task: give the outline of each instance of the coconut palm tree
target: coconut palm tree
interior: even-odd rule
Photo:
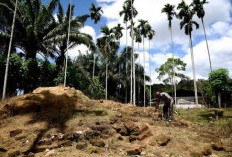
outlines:
[[[146,96],[145,93],[146,95],[145,90],[146,92],[145,88],[145,54],[144,49],[145,51],[144,46],[144,38],[148,37],[147,36],[147,27],[148,21],[144,20],[139,20],[139,23],[138,28],[140,29],[142,37],[143,45],[143,50],[144,56],[143,54],[144,64],[144,108],[145,106],[145,102],[146,104],[145,100],[146,102],[145,97]]]
[[[209,49],[207,38],[205,27],[204,22],[204,17],[205,15],[204,4],[210,3],[206,0],[201,0],[203,1],[199,0],[193,0],[192,4],[190,5],[192,5],[194,10],[197,14],[198,18],[202,19],[201,20],[204,32],[205,39],[208,53],[209,59],[210,67],[211,73],[212,71],[212,66],[210,54]]]
[[[197,30],[199,28],[199,24],[195,21],[193,19],[194,13],[195,13],[193,9],[182,0],[182,2],[178,4],[178,5],[177,9],[181,11],[178,14],[178,18],[181,19],[180,25],[180,29],[183,29],[184,27],[185,33],[185,34],[189,36],[189,40],[191,55],[192,62],[192,66],[194,82],[195,98],[196,104],[198,104],[197,86],[196,81],[195,68],[194,57],[192,41],[192,34],[194,24]]]
[[[127,23],[130,19],[131,21],[131,27],[133,27],[133,18],[138,14],[137,10],[133,7],[134,0],[126,0],[123,5],[123,9],[124,10],[120,11],[119,15],[121,16],[124,15],[123,20],[126,25],[126,49],[127,47],[127,28],[128,30]],[[133,86],[132,81],[132,72],[131,75],[131,90],[130,99],[130,103],[132,103],[132,84]],[[127,73],[127,65],[126,67],[126,75]],[[133,39],[132,41],[132,48],[133,46]],[[133,61],[133,54],[131,60],[132,59]],[[133,69],[133,67],[130,68]],[[134,98],[135,100],[135,95]],[[131,52],[133,53],[133,51]],[[126,96],[127,98],[127,95]]]
[[[6,67],[4,80],[3,91],[2,100],[3,100],[5,99],[6,89],[8,76],[9,62],[11,49],[13,36],[15,24],[16,13],[17,11],[18,0],[16,0],[15,5],[15,7],[14,12],[12,25],[11,30],[10,42],[9,45],[7,57]]]
[[[155,32],[149,24],[147,24],[147,34],[149,41],[149,73],[150,73],[149,77],[151,78],[151,68],[150,53],[150,43],[153,38],[153,37],[155,34]],[[150,94],[149,92],[150,97],[149,101],[150,103],[150,107],[151,105],[151,80],[150,83]]]
[[[95,21],[94,22],[96,25],[100,20],[103,12],[101,7],[96,7],[95,4],[92,3],[91,6],[90,10],[91,14],[90,12],[90,18]]]
[[[121,24],[116,25],[118,26],[113,27],[113,29],[115,36],[116,40],[118,40],[120,44],[120,38],[123,36],[122,30],[124,29],[121,25]]]
[[[173,43],[173,39],[172,28],[172,24],[173,16],[177,15],[176,14],[175,11],[175,7],[174,5],[166,4],[162,10],[161,12],[164,13],[166,13],[168,20],[169,24],[168,25],[169,31],[170,29],[171,41],[172,55],[173,61],[174,61],[174,56]],[[176,104],[176,88],[175,73],[174,62],[173,63],[173,75],[174,73],[172,80],[174,81],[172,81],[174,88],[175,102]]]
[[[97,44],[98,48],[99,48],[105,57],[106,72],[105,83],[105,99],[109,98],[108,97],[108,70],[110,55],[116,52],[119,47],[119,46],[118,42],[115,42],[115,35],[113,31],[113,29],[111,29],[107,26],[105,26],[101,28],[101,33],[103,33],[103,37],[98,38],[97,40]]]
[[[41,2],[41,0],[30,0],[32,1],[26,0],[28,1],[18,1],[18,10],[16,15],[15,24],[14,45],[19,48],[24,52],[26,59],[32,58],[36,58],[36,54],[40,53],[43,57],[48,51],[52,55],[54,48],[44,43],[44,38],[55,26],[55,19],[53,15],[59,0],[51,0],[47,6],[44,6]],[[11,20],[14,8],[14,0],[4,1],[4,2],[0,4],[0,9],[3,13],[2,14],[4,18],[0,18],[0,26],[7,31],[1,32],[1,36],[9,32],[9,27],[8,27]]]
[[[55,60],[56,60],[57,71],[58,71],[62,70],[64,66],[65,54],[67,52],[67,48],[68,28],[69,24],[70,8],[70,4],[65,14],[64,9],[60,3],[58,3],[58,9],[56,27],[47,34],[44,39],[47,44],[54,44],[55,47],[57,47]],[[94,43],[92,37],[89,35],[85,33],[80,32],[80,29],[84,27],[84,24],[88,17],[88,15],[78,16],[75,18],[73,18],[74,12],[74,6],[72,6],[71,9],[70,25],[69,40],[69,48],[71,48],[80,44],[83,44],[89,47],[93,50],[95,49]]]

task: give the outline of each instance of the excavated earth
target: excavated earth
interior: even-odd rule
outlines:
[[[38,88],[30,94],[23,95],[11,98],[0,102],[0,156],[17,157],[15,156],[41,157],[45,156],[70,157],[78,156],[83,157],[87,156],[106,157],[111,156],[115,157],[126,156],[167,157],[199,157],[203,156],[222,157],[228,157],[232,156],[232,134],[223,134],[217,130],[187,121],[176,115],[171,123],[165,121],[160,118],[160,113],[155,113],[153,107],[136,107],[129,104],[123,104],[112,101],[104,100],[91,100],[80,91],[68,87],[58,86],[54,87]]]

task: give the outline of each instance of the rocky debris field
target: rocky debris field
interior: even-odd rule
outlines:
[[[161,119],[159,113],[155,113],[153,107],[135,107],[130,104],[123,104],[112,101],[102,100],[91,100],[81,92],[69,87],[57,86],[58,87],[37,88],[33,93],[19,96],[0,102],[0,156],[14,157],[19,156],[32,157],[47,156],[56,156],[61,157],[66,156],[70,157],[79,156],[126,156],[167,157],[171,156],[176,157],[200,157],[204,156],[221,157],[228,157],[232,156],[232,137],[231,133],[223,134],[209,127],[205,127],[185,120],[178,116],[174,116],[174,121],[170,123]]]

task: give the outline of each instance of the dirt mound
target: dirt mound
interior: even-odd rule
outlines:
[[[230,155],[230,140],[225,141],[221,140],[218,136],[213,141],[212,136],[213,132],[209,132],[211,136],[205,132],[203,137],[201,128],[197,125],[181,118],[182,117],[174,116],[174,121],[170,123],[160,119],[160,113],[154,113],[155,108],[149,107],[145,108],[141,107],[136,107],[130,104],[122,104],[117,102],[106,100],[92,100],[85,96],[82,92],[68,87],[59,86],[55,87],[42,87],[38,88],[29,94],[19,96],[0,102],[0,156],[56,156],[60,157],[65,156],[125,156],[130,155],[153,156],[190,156],[196,152],[200,151],[204,154],[210,153],[215,156]],[[220,144],[224,149],[212,149],[212,142]],[[203,148],[207,148],[206,152]]]

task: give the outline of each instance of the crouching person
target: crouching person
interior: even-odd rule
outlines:
[[[157,102],[155,111],[157,111],[158,108],[161,100],[163,100],[164,104],[163,109],[163,113],[164,119],[165,119],[171,122],[173,118],[172,115],[173,117],[173,106],[174,102],[172,97],[167,93],[163,92],[162,93],[158,92],[156,92],[156,94]]]

